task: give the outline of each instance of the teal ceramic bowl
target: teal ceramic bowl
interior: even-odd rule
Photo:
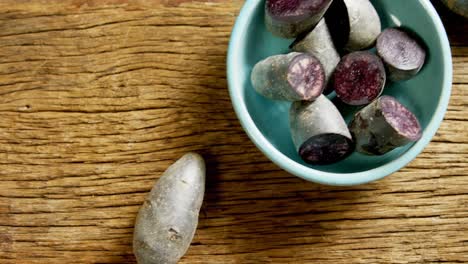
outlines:
[[[380,179],[397,171],[414,159],[428,144],[442,122],[450,97],[452,77],[452,64],[450,47],[444,27],[436,11],[429,0],[410,1],[406,0],[371,0],[381,17],[383,27],[396,26],[405,26],[418,33],[428,47],[427,61],[422,71],[414,78],[408,81],[388,84],[383,93],[396,97],[416,114],[424,130],[422,139],[415,143],[395,150],[383,156],[373,157],[355,153],[345,160],[336,164],[324,166],[311,166],[302,161],[294,148],[289,129],[289,111],[290,103],[269,100],[257,94],[252,87],[250,81],[250,73],[255,64],[268,56],[288,52],[288,47],[292,40],[276,38],[268,32],[264,25],[264,0],[247,0],[237,20],[232,33],[228,52],[227,71],[230,95],[236,114],[249,137],[262,152],[277,165],[290,173],[309,181],[323,184],[344,186],[363,184]],[[343,114],[348,122],[354,114],[355,109],[343,109]]]

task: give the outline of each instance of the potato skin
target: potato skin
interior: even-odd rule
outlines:
[[[334,0],[331,6],[325,16],[327,24],[335,44],[337,50],[344,54],[354,51],[364,50],[372,47],[381,31],[381,23],[380,18],[375,8],[369,0]]]
[[[349,40],[345,47],[346,50],[351,51],[363,50],[368,48],[372,46],[375,42],[381,31],[381,23],[380,18],[376,10],[372,4],[369,0],[344,0],[348,8],[350,28]]]
[[[301,96],[296,93],[290,86],[287,80],[287,71],[292,60],[301,54],[297,52],[290,52],[292,53],[275,55],[269,57],[257,63],[252,70],[251,75],[251,82],[256,92],[267,98],[274,100],[282,100],[291,101],[302,100]]]
[[[335,47],[328,28],[326,24],[325,19],[322,19],[312,31],[308,33],[305,37],[301,39],[297,39],[290,47],[293,51],[298,52],[303,52],[311,54],[318,58],[322,64],[325,72],[326,79],[325,86],[328,87],[328,83],[337,65],[340,61],[340,56]],[[325,94],[329,94],[334,89],[327,89]]]
[[[295,52],[290,52],[292,53],[275,55],[269,57],[257,63],[252,70],[251,75],[251,83],[256,92],[263,96],[272,100],[294,101],[307,100],[313,100],[321,94],[323,90],[325,82],[325,73],[322,65],[316,57],[310,54]],[[299,60],[308,61],[317,68],[311,76],[315,77],[314,84],[308,87],[309,88],[307,92],[299,92],[296,86],[292,85],[289,79],[289,74],[292,72],[291,67]],[[306,75],[300,74],[302,81]]]
[[[416,141],[420,139],[422,134],[420,125],[415,116],[394,98],[386,95],[379,98],[355,114],[355,116],[349,126],[351,132],[356,143],[356,150],[361,153],[371,156],[378,156],[386,154],[394,149]],[[389,118],[384,112],[384,101],[391,102],[399,108],[394,108],[392,112],[397,111],[404,111],[411,114],[406,116],[413,116],[416,121],[412,124],[411,129],[417,130],[419,132],[412,135],[414,137],[409,137],[396,129],[392,126]],[[395,120],[402,122],[401,117]]]
[[[322,95],[312,102],[300,101],[293,102],[290,109],[290,126],[292,139],[298,153],[305,162],[315,165],[328,165],[339,161],[350,155],[354,149],[354,144],[350,133],[346,123],[341,114],[334,104],[326,97],[326,96]],[[315,144],[318,142],[325,142],[324,144]]]
[[[188,153],[181,158],[167,169],[153,187],[139,211],[136,221],[134,233],[133,246],[133,250],[138,263],[143,264],[170,264],[177,263],[189,248],[197,227],[200,208],[202,204],[205,190],[205,164],[203,158],[199,155],[195,153]]]

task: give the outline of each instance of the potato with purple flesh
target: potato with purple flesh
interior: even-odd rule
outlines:
[[[324,19],[322,19],[313,30],[303,35],[298,38],[291,44],[290,48],[297,52],[304,52],[313,55],[319,59],[323,66],[325,73],[325,89],[324,93],[328,94],[334,90],[328,84],[329,80],[333,73],[336,67],[340,60],[340,56],[336,50],[334,45],[329,31]]]
[[[381,31],[381,22],[378,14],[371,2],[368,0],[334,0],[325,16],[326,22],[329,28],[336,47],[340,51],[356,51],[366,49],[373,45]]]
[[[205,187],[205,164],[203,159],[200,155],[193,153],[188,153],[168,168],[156,183],[147,197],[137,216],[134,233],[133,244],[134,253],[139,264],[176,264],[189,248],[197,227],[200,208],[202,204]]]
[[[468,18],[468,0],[442,0],[442,1],[449,9],[458,14],[465,17],[466,18]]]
[[[319,60],[315,57],[309,54],[293,52],[285,55],[277,55],[266,58],[255,65],[251,74],[251,81],[254,88],[257,92],[265,97],[274,100],[294,101],[301,100],[313,100],[321,94],[324,88],[325,80],[325,75],[324,70]]]
[[[388,78],[393,81],[407,80],[414,76],[420,71],[424,64],[426,56],[426,52],[424,47],[419,42],[412,34],[401,28],[386,28],[380,35],[377,40],[377,53],[382,59],[388,71]]]
[[[338,98],[343,102],[349,105],[359,106],[368,104],[380,96],[384,88],[386,80],[386,75],[384,66],[380,58],[370,52],[362,51],[357,51],[344,56],[336,68],[333,77],[333,85]]]
[[[403,146],[411,142],[414,142],[420,139],[422,135],[421,127],[415,115],[408,110],[405,106],[400,103],[394,98],[390,96],[382,96],[371,104],[367,106],[357,113],[350,125],[350,130],[356,143],[356,147],[358,152],[369,155],[383,155],[398,147]]]
[[[304,32],[311,30],[322,18],[333,0],[267,0],[265,4],[265,20],[266,28],[273,34],[279,37],[288,38],[295,38]]]
[[[322,95],[312,102],[300,101],[295,102],[291,105],[290,114],[290,125],[293,141],[300,156],[306,162],[313,165],[326,165],[338,162],[344,159],[352,153],[354,149],[354,144],[350,133],[346,123],[338,110],[332,102],[326,96]]]

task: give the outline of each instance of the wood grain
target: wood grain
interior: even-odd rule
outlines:
[[[245,135],[233,111],[228,94],[225,75],[225,60],[230,31],[243,1],[119,1],[49,0],[25,1],[4,0],[0,4],[0,176],[0,263],[134,263],[131,247],[133,225],[137,211],[152,184],[171,163],[187,151],[198,151],[206,157],[209,170],[207,192],[199,227],[193,244],[182,263],[468,263],[468,55],[467,22],[451,15],[443,15],[453,45],[454,67],[453,94],[445,120],[433,141],[417,159],[399,172],[379,182],[352,188],[327,187],[305,182],[281,170],[261,154]]]

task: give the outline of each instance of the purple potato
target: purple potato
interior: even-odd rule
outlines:
[[[350,124],[350,130],[356,143],[356,148],[358,152],[369,155],[383,155],[397,148],[420,139],[422,135],[422,130],[418,120],[414,114],[394,98],[390,96],[382,96],[356,114],[353,120]]]
[[[336,68],[333,77],[333,85],[338,98],[346,104],[357,106],[368,104],[380,96],[384,88],[386,80],[386,76],[385,69],[382,62],[379,57],[369,52],[363,51],[357,51],[344,56]]]
[[[354,151],[354,144],[348,128],[343,118],[338,110],[326,96],[322,95],[312,102],[300,101],[296,101],[291,105],[290,114],[290,126],[293,141],[300,156],[305,162],[314,165],[326,165],[338,162],[349,156]]]
[[[266,58],[255,65],[251,74],[251,81],[254,88],[258,93],[270,99],[275,100],[295,101],[300,100],[313,100],[319,96],[323,91],[325,83],[325,75],[323,67],[317,58],[309,54],[293,52],[285,55],[277,55]]]
[[[354,51],[363,50],[373,46],[377,38],[381,31],[381,22],[378,14],[371,2],[368,0],[334,0],[325,16],[327,24],[329,28],[336,47],[340,51]]]
[[[133,242],[133,247],[134,253],[139,264],[151,264],[156,263],[175,264],[185,254],[189,247],[194,236],[198,223],[199,212],[202,204],[205,187],[205,164],[203,158],[199,155],[195,153],[188,153],[168,168],[153,187],[139,211],[136,221]]]
[[[279,37],[288,38],[295,38],[302,33],[309,31],[320,21],[333,0],[267,0],[265,4],[265,20],[266,28],[273,34]]]
[[[420,71],[424,64],[426,56],[425,48],[419,43],[418,39],[409,32],[401,28],[386,28],[380,35],[377,40],[377,53],[382,59],[388,71],[388,78],[393,81],[407,80],[414,76]]]
[[[291,49],[298,52],[304,52],[313,55],[319,59],[323,66],[325,73],[325,89],[324,93],[327,94],[331,93],[333,90],[331,85],[328,85],[330,77],[331,77],[336,67],[340,60],[340,56],[335,48],[329,31],[324,19],[322,19],[313,30],[308,33],[301,36],[290,46]]]

